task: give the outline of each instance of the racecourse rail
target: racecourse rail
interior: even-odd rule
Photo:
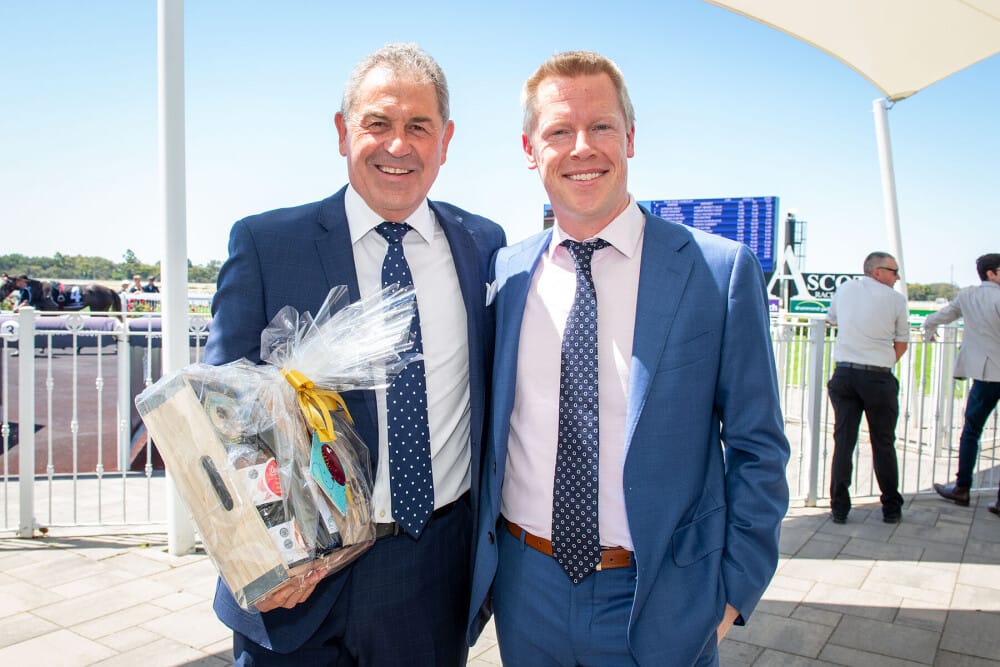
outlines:
[[[153,448],[146,447],[133,402],[135,395],[159,377],[160,322],[155,313],[127,313],[125,317],[50,314],[26,309],[0,320],[0,443],[0,536],[31,536],[54,526],[85,532],[165,526],[166,486]],[[951,378],[962,334],[960,326],[941,327],[937,341],[924,342],[914,320],[908,350],[893,370],[900,383],[900,411],[896,445],[902,493],[932,493],[932,482],[952,482],[956,470],[959,439],[969,381]],[[828,497],[829,471],[833,448],[833,416],[825,385],[832,372],[835,332],[820,316],[781,314],[772,317],[771,330],[786,432],[793,451],[786,473],[793,498],[808,506],[823,505]],[[996,411],[984,430],[974,483],[976,489],[996,489],[1000,479],[997,418]],[[872,469],[867,427],[864,422],[854,460],[853,497],[879,495]],[[190,315],[189,335],[192,361],[200,360],[211,319],[206,313]]]

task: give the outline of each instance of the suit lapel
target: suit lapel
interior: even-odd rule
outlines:
[[[351,302],[361,299],[349,228],[346,217],[344,202],[346,187],[324,202],[320,210],[318,223],[327,232],[315,240],[316,249],[326,282],[327,290],[346,284]],[[355,426],[365,443],[376,443],[369,450],[373,471],[377,468],[378,454],[378,436],[376,400],[373,391],[345,392],[345,399],[351,403],[350,409],[355,421]],[[359,414],[358,402],[363,403],[363,414]],[[356,401],[350,399],[352,394],[356,397]]]
[[[492,440],[495,447],[494,458],[498,472],[498,479],[502,479],[507,458],[506,453],[509,430],[509,418],[513,407],[521,326],[525,307],[534,271],[542,254],[548,246],[551,238],[551,229],[519,245],[508,254],[502,251],[497,260],[496,278],[499,283],[496,302],[497,310],[496,356],[493,381]],[[499,488],[497,488],[495,501],[499,502]]]
[[[690,241],[688,235],[647,213],[642,251],[635,324],[626,420],[625,453],[627,457],[634,432],[650,389],[650,385],[669,334],[692,268],[693,256],[684,250]]]

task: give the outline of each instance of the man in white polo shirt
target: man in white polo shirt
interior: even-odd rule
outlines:
[[[880,488],[885,523],[896,523],[900,520],[903,499],[898,490],[898,466],[895,449],[895,428],[898,416],[898,382],[891,369],[906,350],[909,334],[907,301],[904,296],[892,288],[899,277],[898,263],[892,255],[882,252],[873,252],[865,258],[863,278],[842,283],[833,297],[826,321],[838,327],[834,356],[836,368],[828,384],[828,393],[835,413],[834,450],[831,473],[831,508],[833,523],[845,523],[851,507],[849,488],[853,471],[853,455],[857,442],[862,413],[866,414],[872,447],[874,472]]]

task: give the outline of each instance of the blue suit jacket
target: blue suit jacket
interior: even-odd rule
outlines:
[[[232,228],[229,244],[229,257],[219,273],[218,289],[213,302],[213,322],[205,353],[205,363],[224,364],[243,357],[259,363],[260,335],[275,314],[286,305],[315,314],[332,287],[346,284],[352,302],[360,297],[352,246],[344,206],[345,188],[323,201],[264,213],[239,220]],[[468,341],[470,366],[472,493],[474,517],[477,509],[478,485],[484,429],[485,399],[492,353],[493,313],[484,306],[491,255],[506,241],[501,227],[490,221],[445,203],[429,203],[450,244],[468,320]],[[316,630],[334,605],[350,567],[323,580],[308,600],[290,610],[280,609],[263,614],[241,610],[221,580],[216,590],[215,611],[224,624],[277,653],[298,649]],[[378,430],[374,392],[352,391],[343,394],[359,435],[369,445],[373,471],[377,466]]]
[[[790,452],[783,430],[771,344],[763,275],[755,256],[743,245],[646,214],[625,434],[624,493],[637,567],[637,582],[629,630],[630,647],[641,665],[685,665],[693,663],[714,635],[728,601],[746,618],[756,605],[777,566],[779,525],[787,509],[788,489],[784,470]],[[477,529],[469,640],[474,642],[491,611],[490,589],[497,567],[496,529],[516,380],[516,363],[524,306],[535,268],[552,235],[547,231],[520,244],[500,250],[495,261],[497,331],[489,433]]]

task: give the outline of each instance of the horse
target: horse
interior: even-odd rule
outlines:
[[[72,312],[87,309],[93,312],[122,312],[121,299],[115,290],[94,282],[80,285],[66,284],[56,281],[36,281],[41,283],[42,297],[39,309],[46,311],[65,311]],[[16,279],[3,273],[0,288],[0,301],[4,300],[13,292],[17,291]]]

